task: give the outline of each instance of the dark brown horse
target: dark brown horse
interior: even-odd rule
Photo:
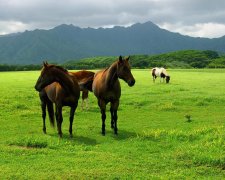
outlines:
[[[119,100],[121,95],[121,90],[120,83],[118,79],[119,78],[124,80],[129,86],[133,86],[135,84],[135,80],[132,74],[131,73],[131,69],[129,63],[129,57],[124,60],[123,60],[121,56],[120,55],[119,59],[115,62],[108,68],[104,70],[100,71],[95,74],[92,86],[92,89],[94,93],[98,100],[98,104],[101,110],[102,118],[102,134],[105,135],[105,124],[106,114],[105,112],[107,103],[111,103],[110,111],[111,113],[111,128],[115,129],[113,130],[116,135],[118,130],[117,127],[117,112],[119,104]]]
[[[65,106],[69,106],[71,107],[70,114],[70,124],[69,128],[70,136],[72,136],[72,127],[74,116],[75,111],[77,107],[79,98],[80,96],[80,89],[77,81],[76,78],[68,73],[68,71],[59,66],[51,65],[50,65],[46,62],[45,62],[42,69],[41,74],[36,83],[35,88],[38,92],[39,90],[39,94],[41,101],[42,110],[43,124],[43,132],[46,133],[45,119],[46,117],[46,104],[48,109],[50,121],[53,126],[54,126],[54,116],[53,103],[55,103],[55,107],[56,111],[55,113],[56,117],[58,133],[61,138],[62,136],[62,132],[61,127],[63,119],[62,114],[62,107]]]
[[[77,80],[79,85],[80,85],[80,91],[82,91],[82,101],[81,106],[83,111],[84,107],[84,101],[86,101],[86,109],[88,109],[88,93],[89,93],[88,89],[87,89],[82,86],[83,82],[87,80],[88,79],[93,79],[95,73],[91,71],[83,70],[82,71],[72,72],[70,73],[75,76]]]

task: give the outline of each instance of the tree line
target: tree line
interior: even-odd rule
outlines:
[[[186,50],[182,51],[178,51],[156,55],[132,55],[130,59],[132,68],[143,68],[160,67],[162,66],[168,68],[225,68],[225,55],[222,55],[215,51],[207,50],[203,51],[195,50]],[[66,62],[62,64],[57,64],[69,69],[99,69],[107,67],[119,57],[111,56],[107,57],[95,57],[78,60],[73,60]],[[21,71],[36,70],[40,70],[43,64],[33,65],[34,64],[28,65],[14,65],[0,64],[0,71]]]

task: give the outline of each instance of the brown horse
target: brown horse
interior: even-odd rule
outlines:
[[[72,72],[70,72],[71,74],[75,76],[77,80],[79,85],[80,85],[80,91],[82,91],[82,101],[81,106],[83,111],[84,107],[84,101],[86,101],[86,109],[88,109],[88,93],[89,93],[88,89],[84,88],[82,85],[83,81],[89,79],[93,79],[95,73],[91,71],[83,70],[82,71]]]
[[[92,86],[92,89],[94,93],[98,100],[98,104],[101,110],[102,118],[102,134],[105,135],[105,124],[106,114],[105,112],[107,103],[111,103],[110,111],[111,113],[111,128],[115,129],[113,130],[116,135],[118,130],[117,127],[117,112],[119,104],[119,100],[121,95],[121,90],[120,83],[118,79],[119,78],[124,80],[129,86],[133,86],[135,84],[135,80],[132,74],[131,73],[131,69],[129,63],[129,57],[124,60],[123,60],[121,56],[120,55],[119,59],[115,62],[108,68],[104,70],[100,71],[95,74]]]
[[[48,109],[51,124],[54,126],[54,116],[53,103],[55,103],[57,127],[59,136],[62,137],[62,132],[61,127],[63,119],[62,114],[62,107],[65,106],[69,106],[71,107],[70,114],[70,124],[69,128],[70,136],[72,136],[72,127],[74,116],[75,111],[77,107],[79,98],[80,96],[80,89],[77,80],[73,76],[68,73],[68,71],[59,66],[51,65],[50,65],[46,62],[45,62],[42,69],[41,74],[36,83],[35,88],[38,92],[39,90],[39,94],[41,101],[42,110],[43,124],[43,132],[46,133],[45,119],[46,115],[46,104]]]

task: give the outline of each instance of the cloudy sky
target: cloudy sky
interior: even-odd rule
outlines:
[[[225,35],[225,0],[0,0],[0,35],[17,32],[22,32],[26,30],[43,29],[50,29],[61,24],[71,24],[82,27],[91,27],[95,28],[99,27],[128,26],[138,22],[143,23],[147,21],[151,21],[162,28],[167,29],[173,32],[178,32],[182,34],[198,37],[204,37],[213,38]]]

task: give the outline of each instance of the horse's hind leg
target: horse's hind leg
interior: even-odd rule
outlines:
[[[83,90],[82,93],[82,111],[84,107],[84,100],[85,102],[86,106],[85,104],[86,107],[86,110],[88,110],[88,90]]]
[[[50,123],[53,128],[55,124],[54,110],[53,105],[53,104],[50,100],[48,100],[47,105],[48,112],[49,116]]]
[[[154,75],[153,76],[153,81],[155,84],[155,79],[158,77]]]
[[[81,107],[83,112],[84,108],[84,99],[82,98]]]
[[[72,128],[74,117],[75,111],[77,107],[77,103],[76,105],[71,107],[70,114],[70,124],[69,129],[70,137],[72,137]]]
[[[89,98],[87,96],[86,101],[86,110],[90,109],[89,108]]]
[[[47,102],[43,101],[41,103],[42,112],[43,126],[43,131],[46,135],[46,122],[45,124],[46,116],[46,103]]]
[[[111,128],[114,129],[114,112],[112,107],[110,107],[111,119]]]
[[[105,114],[106,108],[106,102],[105,104],[104,100],[98,100],[98,104],[101,110],[102,117],[101,115],[102,121],[102,135],[105,135],[105,126],[106,112]]]

